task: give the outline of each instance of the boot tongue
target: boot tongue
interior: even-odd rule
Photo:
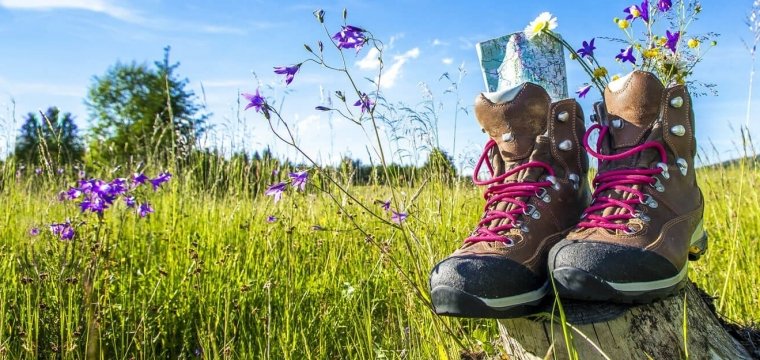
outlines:
[[[535,146],[536,137],[547,132],[547,117],[551,101],[547,92],[540,86],[530,83],[525,83],[514,88],[492,93],[483,93],[476,98],[474,108],[476,117],[484,131],[497,143],[501,159],[505,164],[505,171],[527,162]]]
[[[624,77],[609,83],[604,94],[604,102],[606,123],[610,128],[602,152],[607,154],[620,153],[651,140],[662,141],[661,132],[654,129],[656,122],[660,115],[662,98],[665,89],[659,80],[651,73],[639,71],[634,71]],[[637,168],[651,168],[658,159],[658,153],[652,149],[648,149],[618,160],[608,161],[600,167],[600,171]],[[615,190],[608,190],[602,195],[621,200],[632,198],[632,194]],[[624,212],[622,208],[612,207],[604,210],[601,215],[607,216]],[[641,185],[636,185],[632,187],[638,189]]]
[[[611,140],[611,147],[615,150],[625,149],[638,145],[644,141],[647,134],[660,115],[660,109],[664,88],[660,81],[651,73],[639,71],[635,71],[615,81],[610,82],[605,90],[604,97]]]

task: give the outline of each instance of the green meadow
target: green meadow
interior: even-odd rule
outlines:
[[[465,179],[446,183],[432,174],[409,186],[397,188],[395,203],[410,215],[400,226],[393,226],[379,203],[392,195],[386,186],[357,186],[335,173],[331,183],[323,173],[312,173],[305,192],[288,190],[279,203],[263,195],[265,183],[288,175],[269,176],[273,169],[223,162],[200,175],[197,167],[174,170],[174,177],[157,191],[147,193],[155,212],[143,219],[118,203],[101,218],[81,215],[75,203],[57,201],[57,193],[76,183],[75,169],[67,169],[64,175],[18,171],[13,163],[4,164],[0,193],[0,358],[84,358],[89,354],[102,359],[201,358],[293,359],[405,359],[460,358],[460,352],[499,356],[497,325],[495,320],[462,320],[436,317],[428,307],[427,273],[436,262],[456,248],[481,215],[482,192]],[[727,319],[745,326],[760,318],[759,288],[760,278],[760,174],[754,162],[745,161],[698,169],[698,176],[706,201],[705,224],[710,237],[709,252],[691,267],[690,278],[714,298],[719,313]],[[44,225],[68,218],[84,222],[73,241],[62,241],[52,236]],[[109,178],[131,174],[123,169],[97,175]],[[43,227],[38,236],[29,235],[32,227]],[[343,195],[338,186],[355,195]],[[278,219],[267,223],[270,214]]]

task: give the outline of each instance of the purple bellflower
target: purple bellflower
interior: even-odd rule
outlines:
[[[66,223],[54,223],[49,226],[51,232],[55,235],[61,240],[65,240],[65,241],[73,239],[75,234],[74,229],[69,221],[64,222]]]
[[[286,85],[289,85],[293,80],[295,75],[298,71],[300,68],[301,64],[300,63],[289,67],[279,66],[281,67],[275,67],[274,70],[275,73],[285,75],[285,81]]]
[[[672,7],[672,3],[671,0],[659,0],[657,6],[659,10],[663,12],[667,12]]]
[[[304,171],[296,172],[289,173],[289,177],[291,178],[291,185],[295,188],[297,188],[304,192],[305,188],[305,187],[308,180],[308,172],[309,171],[305,170]]]
[[[630,62],[635,65],[636,63],[636,59],[633,55],[633,47],[629,47],[626,49],[621,49],[619,54],[617,55],[616,55],[615,59],[624,63],[626,62]]]
[[[680,36],[680,31],[677,31],[673,33],[669,32],[671,31],[666,30],[666,34],[667,40],[664,46],[668,48],[674,53],[676,52],[677,43],[678,43]]]
[[[250,108],[254,108],[256,112],[261,112],[266,104],[265,100],[260,94],[257,88],[255,94],[245,93],[240,94],[249,102],[244,109],[245,110]]]
[[[341,31],[337,32],[332,38],[338,42],[338,47],[346,49],[353,48],[358,52],[367,41],[366,35],[364,34],[365,30],[351,25],[342,26]]]
[[[583,86],[576,91],[576,95],[577,94],[579,98],[584,98],[590,90],[591,89],[591,85],[587,85]]]
[[[269,196],[273,196],[274,200],[275,203],[279,201],[281,199],[282,195],[286,188],[286,184],[284,182],[280,182],[280,183],[273,184],[269,186],[265,192],[265,195]]]
[[[649,4],[648,0],[644,0],[640,6],[634,5],[630,6],[630,7],[622,10],[629,15],[626,16],[626,20],[634,20],[637,18],[641,18],[645,23],[649,23]]]
[[[593,57],[593,52],[596,48],[594,45],[595,38],[592,38],[589,42],[583,41],[582,44],[582,48],[578,49],[576,52],[582,57]]]
[[[358,100],[352,105],[356,106],[360,106],[362,114],[366,111],[368,112],[372,109],[373,102],[366,93],[363,93],[359,100]]]
[[[405,221],[408,215],[407,213],[392,211],[391,221],[397,224],[400,224]]]
[[[154,190],[157,190],[161,185],[162,184],[170,180],[172,176],[169,172],[163,172],[156,177],[152,179],[149,180]]]
[[[140,204],[137,210],[138,215],[142,218],[144,218],[150,214],[150,213],[154,213],[154,209],[147,203],[143,203],[141,204]]]

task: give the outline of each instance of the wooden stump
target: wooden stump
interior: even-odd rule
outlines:
[[[687,357],[693,359],[751,359],[750,355],[744,347],[727,333],[714,313],[705,302],[696,287],[690,281],[681,295],[647,305],[629,306],[603,303],[571,302],[567,301],[563,303],[574,345],[579,359],[683,359]],[[562,327],[558,322],[524,319],[499,320],[500,335],[510,359],[568,359],[568,352],[564,340]],[[684,341],[684,308],[686,312],[687,324],[686,345]]]

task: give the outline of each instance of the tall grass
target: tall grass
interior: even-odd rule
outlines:
[[[338,198],[342,211],[321,187],[334,186],[315,178],[306,193],[289,193],[278,205],[247,187],[246,172],[220,165],[199,178],[193,166],[175,176],[168,189],[153,196],[154,213],[146,222],[119,210],[107,218],[108,226],[97,242],[84,241],[62,242],[46,234],[30,237],[28,229],[70,216],[77,210],[55,200],[57,191],[73,180],[73,169],[65,178],[27,173],[16,176],[14,164],[5,164],[1,200],[4,210],[0,222],[0,341],[0,355],[9,358],[81,358],[88,342],[96,341],[104,359],[155,358],[260,358],[264,359],[381,358],[459,358],[459,352],[497,354],[495,321],[437,318],[418,294],[427,295],[427,272],[435,262],[452,251],[477,220],[481,205],[480,191],[465,182],[428,181],[422,188],[401,188],[399,200],[411,214],[405,226],[414,233],[411,250],[401,241],[401,231],[363,214],[364,210],[346,196]],[[760,319],[756,285],[760,280],[758,241],[760,237],[760,173],[752,162],[698,169],[698,175],[706,200],[705,222],[711,238],[709,252],[691,268],[691,278],[717,299],[719,313],[743,324]],[[94,280],[96,332],[89,335],[83,284],[84,272],[94,253],[100,257]],[[383,186],[353,187],[362,204],[387,199],[390,190]],[[371,237],[358,232],[349,220],[357,222]],[[265,220],[272,213],[280,219],[269,225]],[[259,170],[270,176],[271,168]],[[229,179],[221,192],[221,181]]]

